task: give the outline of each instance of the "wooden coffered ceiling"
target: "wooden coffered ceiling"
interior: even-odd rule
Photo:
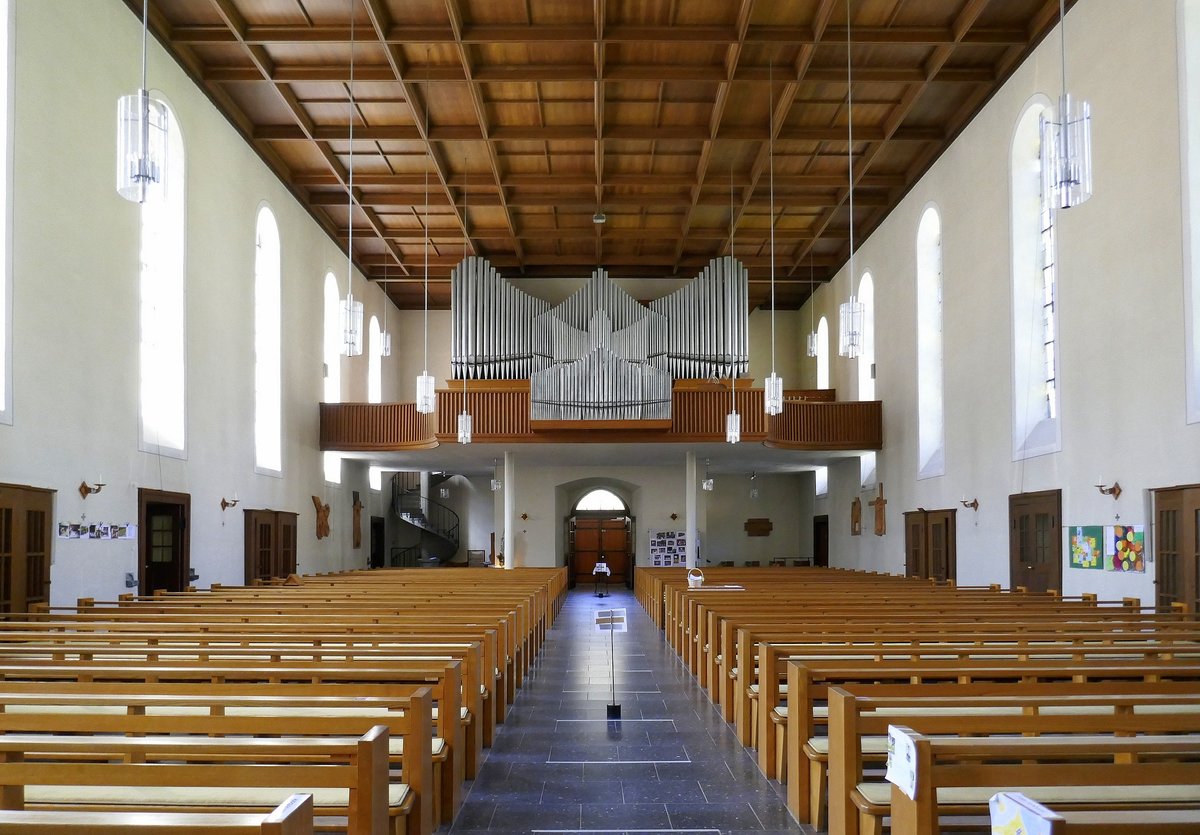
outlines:
[[[352,223],[354,260],[371,279],[383,281],[400,307],[422,307],[427,242],[431,307],[449,306],[449,271],[469,249],[511,277],[581,277],[600,264],[617,277],[689,278],[712,258],[732,252],[751,268],[751,305],[769,304],[771,193],[773,171],[777,307],[796,308],[810,295],[810,276],[825,282],[849,257],[847,29],[853,72],[854,231],[861,242],[1058,19],[1058,0],[848,0],[833,0],[150,0],[151,29],[320,224],[344,249]],[[125,0],[139,18],[143,0]]]

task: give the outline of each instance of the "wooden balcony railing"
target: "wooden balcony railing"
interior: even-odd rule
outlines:
[[[583,426],[571,426],[566,422],[531,424],[529,381],[473,381],[468,384],[468,402],[473,421],[473,439],[478,443],[601,442],[694,443],[723,441],[731,399],[728,382],[676,381],[669,425],[662,421],[589,421]],[[879,450],[882,444],[882,405],[878,402],[833,402],[833,391],[786,391],[783,413],[770,419],[763,411],[763,392],[740,380],[735,395],[743,442],[764,442],[773,448],[807,450]],[[457,416],[463,409],[463,391],[456,383],[455,388],[438,390],[435,416],[419,416],[413,404],[321,404],[321,446],[322,450],[371,451],[422,449],[457,440]]]
[[[414,403],[367,404],[363,403],[320,403],[320,446],[322,450],[355,451],[393,451],[434,448],[439,444],[434,434],[432,416],[419,414]]]

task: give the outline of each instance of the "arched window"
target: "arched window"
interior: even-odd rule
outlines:
[[[576,505],[575,511],[614,511],[625,512],[626,508],[624,503],[616,494],[606,489],[600,488],[591,491],[582,497]]]
[[[186,404],[185,347],[186,343],[185,282],[186,213],[185,190],[186,169],[181,128],[172,109],[167,106],[167,158],[164,176],[166,187],[161,201],[141,204],[140,209],[140,413],[140,448],[146,451],[183,458],[186,454]]]
[[[341,325],[341,302],[336,278],[332,272],[327,272],[324,283],[324,316],[323,339],[324,374],[324,403],[338,403],[341,399],[341,353],[343,342],[343,335]],[[325,481],[337,484],[341,484],[341,456],[336,453],[327,451],[323,454]]]
[[[1200,88],[1200,4],[1190,0],[1178,5],[1180,17],[1179,30],[1181,63],[1180,72],[1183,80],[1179,85],[1184,171],[1181,179],[1184,192],[1184,241],[1185,247],[1184,286],[1185,365],[1187,400],[1187,422],[1200,424],[1200,108],[1196,104],[1196,90]]]
[[[258,212],[255,241],[255,435],[256,467],[260,472],[282,473],[281,400],[281,254],[279,230],[273,212],[264,205]]]
[[[368,359],[368,403],[382,403],[382,372],[381,331],[377,317],[373,316],[369,320]]]
[[[12,142],[8,117],[12,94],[10,66],[12,62],[13,4],[8,0],[0,0],[0,142],[0,243],[0,424],[12,424],[12,316],[11,255],[8,249],[11,209],[10,167]]]
[[[830,381],[829,334],[829,326],[826,318],[822,316],[819,321],[817,328],[817,389],[829,389]]]
[[[1050,101],[1039,95],[1024,109],[1014,132],[1011,153],[1011,257],[1013,312],[1013,456],[1018,459],[1059,451],[1061,447],[1057,369],[1057,325],[1055,267],[1054,213],[1042,196],[1039,119]]]
[[[940,215],[936,207],[930,206],[924,212],[918,228],[916,245],[917,265],[917,329],[918,415],[918,478],[945,475],[945,453],[943,363],[943,271]]]
[[[874,322],[874,299],[873,280],[869,272],[863,272],[857,297],[863,308],[861,351],[857,360],[859,401],[870,401],[875,399],[875,345]],[[867,452],[860,457],[860,481],[863,486],[874,483],[876,475],[876,452]]]

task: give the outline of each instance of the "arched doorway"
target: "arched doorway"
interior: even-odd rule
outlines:
[[[628,584],[630,579],[629,558],[631,539],[631,518],[624,502],[610,490],[599,488],[587,492],[576,504],[567,520],[567,555],[572,584],[591,581],[595,564],[603,556],[612,573],[611,582]]]

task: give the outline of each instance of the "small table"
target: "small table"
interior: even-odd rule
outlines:
[[[597,562],[593,569],[594,585],[594,595],[602,598],[607,596],[608,592],[608,582],[611,575],[611,570],[605,562]]]

